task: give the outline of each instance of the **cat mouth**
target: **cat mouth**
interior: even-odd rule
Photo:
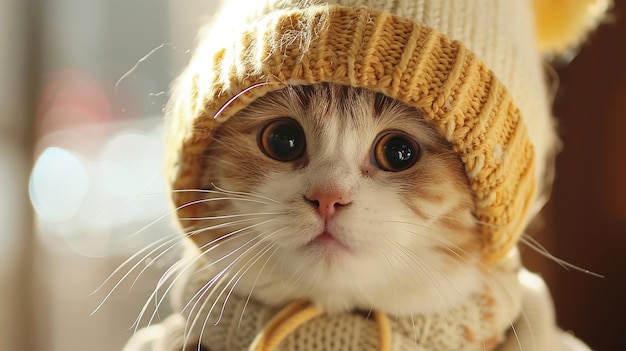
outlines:
[[[326,231],[323,232],[313,239],[313,241],[322,242],[331,242],[338,241],[332,234]]]
[[[341,250],[350,251],[350,248],[340,240],[336,236],[331,233],[327,231],[324,231],[318,235],[311,240],[308,245],[309,246],[322,247],[331,250]]]

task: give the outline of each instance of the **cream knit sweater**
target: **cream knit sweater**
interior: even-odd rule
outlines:
[[[484,291],[476,294],[461,306],[451,306],[449,310],[439,314],[427,315],[389,316],[391,337],[389,351],[416,350],[416,343],[423,351],[460,350],[468,351],[491,350],[503,340],[513,321],[517,320],[519,315],[522,289],[519,278],[517,257],[511,256],[496,266],[486,278]],[[180,283],[182,288],[179,295],[175,297],[175,304],[182,313],[171,317],[164,322],[162,340],[153,342],[154,349],[160,351],[174,351],[186,344],[191,351],[199,340],[212,351],[224,351],[265,350],[254,342],[269,332],[266,328],[273,316],[280,312],[281,307],[267,306],[243,296],[209,293],[198,300],[195,296],[209,278],[195,273],[187,275]],[[318,350],[357,351],[377,351],[385,348],[381,343],[381,331],[376,322],[365,313],[344,313],[340,314],[322,314],[309,320],[288,334],[275,351],[313,351]],[[191,300],[197,308],[183,307]],[[197,266],[202,266],[205,262],[198,261]],[[197,317],[197,323],[192,322]],[[124,351],[135,350],[128,348]]]
[[[489,350],[508,351],[589,351],[587,347],[569,334],[556,329],[549,292],[539,277],[519,268],[517,255],[510,255],[487,276],[484,292],[475,295],[461,306],[453,306],[441,314],[408,316],[389,316],[391,337],[388,347],[389,351],[485,351]],[[246,296],[209,294],[197,301],[193,297],[206,281],[203,276],[193,275],[181,280],[182,289],[174,301],[182,312],[173,314],[160,324],[141,330],[128,343],[122,351],[180,351],[185,345],[185,350],[197,350],[199,342],[206,350],[217,351],[314,351],[321,350],[344,351],[377,351],[382,349],[380,330],[376,322],[365,313],[322,314],[309,320],[288,333],[275,349],[265,349],[257,342],[268,332],[267,327],[273,316],[280,312],[281,307],[266,306]],[[203,307],[183,307],[191,300],[198,306],[207,301]]]

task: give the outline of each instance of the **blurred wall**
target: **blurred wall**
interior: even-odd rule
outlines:
[[[524,250],[533,266],[543,272],[554,296],[559,322],[564,328],[571,330],[597,350],[624,350],[623,329],[624,323],[622,314],[626,290],[626,1],[614,1],[615,5],[610,18],[589,39],[569,65],[556,65],[559,78],[559,89],[555,102],[554,112],[558,119],[564,147],[557,160],[557,170],[553,196],[545,215],[547,226],[540,236],[542,243],[558,258],[605,276],[600,278],[574,270],[567,270],[527,249]]]
[[[28,289],[30,306],[35,312],[36,322],[29,325],[29,340],[37,340],[41,350],[58,351],[90,350],[99,351],[119,350],[133,333],[135,324],[157,323],[168,311],[169,301],[150,296],[163,272],[178,258],[175,241],[159,246],[166,239],[179,238],[167,217],[170,210],[161,174],[163,108],[169,93],[169,84],[180,72],[189,59],[199,25],[210,13],[216,2],[189,0],[47,0],[41,4],[40,41],[37,62],[27,63],[26,69],[36,68],[40,87],[32,109],[35,122],[26,129],[36,136],[26,142],[28,158],[21,172],[22,182],[27,182],[33,161],[28,190],[35,213],[35,232],[32,252],[16,255],[32,261],[33,279]],[[5,350],[33,350],[20,344]],[[161,314],[152,314],[156,304],[161,304]],[[145,304],[146,310],[141,319],[137,320]],[[139,251],[137,259],[125,261]],[[25,185],[19,195],[25,198]]]
[[[0,350],[18,350],[33,349],[35,344],[33,338],[28,335],[29,328],[33,326],[33,317],[30,303],[32,268],[31,264],[33,232],[31,211],[27,194],[28,173],[31,166],[32,156],[33,105],[35,100],[36,72],[31,68],[36,67],[37,25],[28,25],[37,21],[36,1],[1,1],[0,6]]]

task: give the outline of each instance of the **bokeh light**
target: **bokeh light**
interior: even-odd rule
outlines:
[[[36,210],[39,236],[46,247],[59,250],[70,250],[83,256],[100,257],[123,253],[133,253],[149,244],[155,239],[173,232],[168,214],[172,211],[164,191],[165,185],[161,170],[163,150],[163,132],[161,119],[153,119],[107,123],[110,136],[102,135],[102,126],[97,123],[79,126],[50,134],[41,140],[42,144],[47,145],[39,155],[31,174],[29,186],[31,202]],[[149,228],[149,235],[133,235],[146,224],[163,217]]]
[[[89,189],[89,181],[86,170],[76,156],[65,149],[54,147],[49,147],[40,155],[33,169],[29,184],[29,192],[32,203],[38,215],[46,222],[57,223],[70,219],[77,213]]]

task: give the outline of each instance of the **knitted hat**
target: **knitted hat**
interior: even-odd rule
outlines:
[[[292,85],[329,82],[374,90],[421,110],[424,119],[448,141],[463,163],[475,200],[475,215],[481,224],[485,262],[498,260],[514,246],[529,220],[540,206],[539,195],[548,184],[553,155],[557,145],[542,68],[539,41],[545,52],[565,49],[578,42],[584,30],[570,31],[552,42],[538,40],[536,34],[543,35],[542,24],[536,25],[533,3],[529,0],[339,0],[326,2],[295,0],[229,1],[199,48],[187,70],[178,82],[169,111],[171,121],[166,169],[172,189],[199,189],[203,152],[211,142],[213,133],[231,116],[268,92]],[[194,206],[188,204],[200,198],[193,192],[172,192],[179,217],[195,217]],[[606,0],[564,1],[536,0],[535,3],[559,3],[582,8],[584,27],[589,28],[587,6],[591,3],[607,3]],[[537,6],[537,10],[561,12],[563,8]],[[544,12],[536,18],[550,19]]]

